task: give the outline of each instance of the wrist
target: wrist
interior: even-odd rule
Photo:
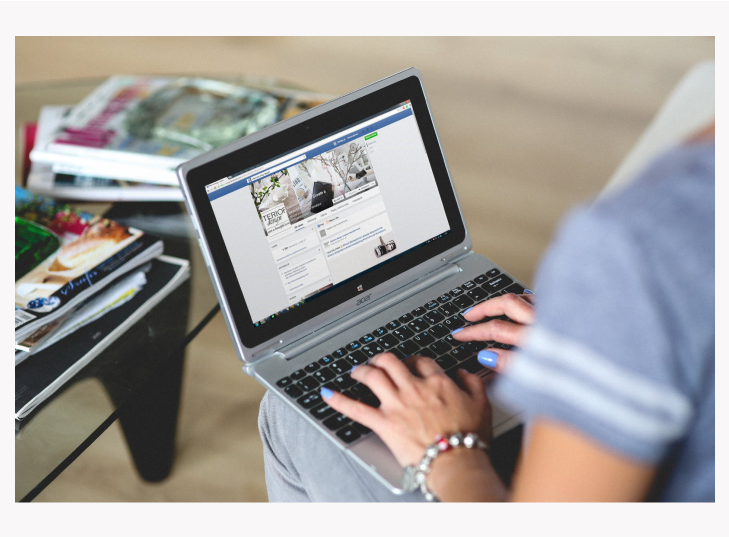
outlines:
[[[484,481],[495,475],[489,456],[482,450],[461,448],[450,450],[434,460],[426,482],[428,487],[436,496],[442,500],[448,501],[449,492],[459,489],[470,488],[468,484],[473,480]]]

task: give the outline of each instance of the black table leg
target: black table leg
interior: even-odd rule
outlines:
[[[141,477],[146,481],[157,482],[165,479],[170,473],[174,459],[175,441],[182,384],[184,361],[184,350],[180,350],[168,360],[168,365],[162,374],[154,376],[140,392],[138,396],[132,399],[120,413],[119,419],[134,462]]]

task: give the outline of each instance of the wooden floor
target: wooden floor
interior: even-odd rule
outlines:
[[[485,255],[529,283],[559,219],[571,207],[595,196],[684,73],[697,62],[714,58],[714,40],[707,38],[421,38],[16,38],[16,83],[141,73],[252,74],[275,77],[331,94],[342,94],[412,65],[422,71],[438,129],[477,253]],[[260,440],[256,427],[257,407],[264,390],[241,372],[222,319],[218,315],[189,348],[176,461],[171,477],[160,485],[142,483],[134,471],[117,425],[112,427],[38,497],[38,501],[266,501]]]

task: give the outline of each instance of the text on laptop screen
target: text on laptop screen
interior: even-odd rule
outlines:
[[[406,101],[395,108],[249,170],[245,170],[207,185],[206,190],[253,322],[258,326],[379,265],[409,250],[443,236],[451,231],[410,102]]]

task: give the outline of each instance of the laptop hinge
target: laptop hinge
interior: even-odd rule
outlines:
[[[461,268],[455,264],[449,264],[415,281],[380,298],[368,307],[346,315],[330,323],[326,326],[299,340],[279,349],[274,353],[287,359],[293,358],[344,331],[356,325],[415,294],[424,290],[449,277],[461,272]],[[267,356],[260,359],[261,360],[268,358]]]

